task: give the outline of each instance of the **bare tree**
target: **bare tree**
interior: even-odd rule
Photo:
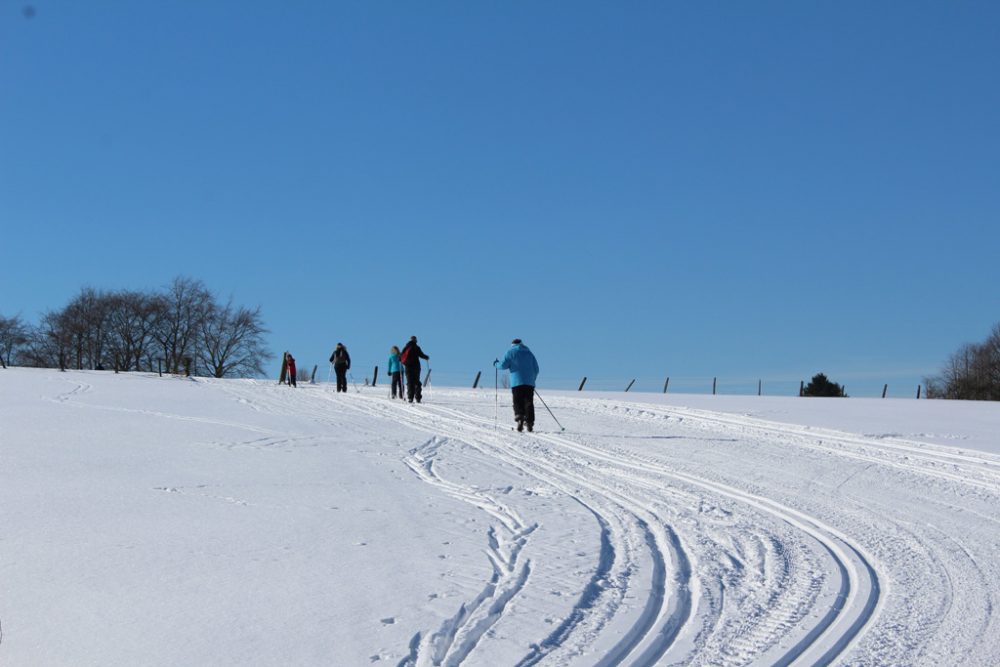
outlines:
[[[271,357],[265,346],[264,337],[266,333],[259,308],[251,309],[228,303],[220,305],[201,281],[178,276],[163,292],[149,293],[128,290],[108,292],[85,288],[62,309],[45,313],[37,327],[28,327],[18,318],[0,318],[0,361],[8,361],[19,345],[18,359],[31,366],[90,369],[113,363],[118,370],[156,369],[158,357],[163,359],[169,373],[199,371],[219,377],[257,375],[263,374],[263,363]]]
[[[125,290],[114,294],[111,298],[109,317],[109,352],[113,357],[116,368],[123,371],[140,370],[143,360],[147,360],[147,370],[153,370],[147,359],[154,342],[153,334],[166,308],[163,298],[159,295],[146,294],[141,292]]]
[[[939,376],[925,378],[928,398],[940,398],[974,400],[1000,400],[1000,324],[996,324],[986,341],[980,344],[966,344],[950,356],[944,368]]]
[[[265,349],[264,336],[267,332],[263,325],[259,306],[254,309],[234,306],[231,299],[223,306],[213,304],[201,325],[201,342],[199,359],[213,377],[244,376],[260,375],[264,373],[263,362],[273,356]]]
[[[21,354],[21,360],[26,366],[66,369],[69,363],[74,345],[73,337],[67,325],[63,311],[49,311],[42,316],[38,326],[30,331],[28,344]]]
[[[58,315],[61,334],[69,336],[71,343],[71,359],[76,369],[93,369],[102,365],[105,348],[108,342],[108,324],[111,307],[111,295],[86,286]]]
[[[989,387],[989,400],[1000,400],[1000,322],[993,327],[990,335],[981,346],[979,352],[979,362],[981,366],[985,384]]]
[[[27,324],[22,321],[19,315],[7,318],[0,315],[0,363],[5,368],[12,364],[14,352],[28,343],[30,330]]]
[[[186,366],[185,360],[199,358],[199,344],[204,321],[213,304],[213,297],[201,281],[178,276],[167,289],[163,297],[163,310],[152,335],[162,351],[167,371],[171,373],[181,373]]]

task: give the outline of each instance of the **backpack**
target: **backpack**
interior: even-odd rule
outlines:
[[[406,364],[410,354],[412,348],[408,346],[404,348],[404,349],[400,356],[400,362],[404,365]]]

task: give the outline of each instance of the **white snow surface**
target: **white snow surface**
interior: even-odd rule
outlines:
[[[508,391],[427,388],[422,405],[390,400],[385,386],[335,393],[330,385],[280,386],[271,381],[191,379],[102,372],[64,372],[13,368],[0,372],[0,665],[392,665],[401,667],[531,665],[1000,665],[1000,522],[1000,405],[962,402],[540,392],[566,430],[562,432],[538,399],[536,433],[514,433]]]

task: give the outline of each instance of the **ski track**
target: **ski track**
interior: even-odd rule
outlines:
[[[537,524],[526,525],[517,513],[485,492],[450,482],[438,475],[434,468],[434,461],[440,447],[447,444],[447,440],[434,436],[420,447],[411,450],[404,462],[422,481],[437,487],[446,494],[474,506],[490,515],[502,527],[491,526],[488,531],[488,558],[493,569],[493,575],[482,591],[473,601],[462,605],[456,614],[411,651],[411,660],[401,663],[418,667],[426,665],[457,666],[468,656],[488,630],[500,619],[507,604],[525,585],[531,570],[530,560],[519,566],[518,559],[532,532],[537,528]]]
[[[610,665],[700,664],[698,651],[712,644],[719,664],[827,665],[844,660],[880,612],[884,576],[876,559],[863,547],[824,520],[736,486],[672,468],[660,460],[618,448],[611,450],[586,444],[565,434],[517,434],[497,429],[494,420],[438,404],[407,405],[357,392],[341,396],[324,390],[301,396],[262,395],[257,385],[252,392],[232,392],[253,410],[276,410],[334,424],[331,404],[399,423],[430,435],[423,445],[409,451],[403,462],[424,482],[487,513],[494,522],[486,537],[493,574],[479,595],[464,604],[434,632],[417,631],[398,667],[462,664],[504,614],[508,604],[530,581],[532,561],[519,559],[536,527],[481,489],[454,484],[439,476],[435,462],[442,447],[465,445],[567,495],[592,514],[600,534],[600,552],[591,577],[568,614],[555,630],[533,643],[518,665],[574,663],[587,655],[587,664]],[[950,450],[890,436],[862,436],[692,410],[633,404],[623,407],[592,400],[564,399],[560,407],[591,414],[614,414],[627,421],[662,423],[729,437],[728,441],[768,442],[895,469],[991,497],[1000,491],[1000,456]],[[618,642],[597,656],[589,652],[605,628],[623,611],[628,591],[645,597],[644,607]],[[925,559],[939,575],[943,614],[954,604],[948,568],[929,548]],[[985,581],[989,576],[969,550],[953,536],[946,536],[952,558],[968,560],[973,575]],[[982,617],[981,632],[991,631],[993,600],[968,595],[960,600]],[[735,613],[725,598],[729,584],[746,587]],[[714,551],[702,565],[700,549],[691,550],[691,541],[712,542]],[[939,658],[920,649],[912,653],[930,661]],[[63,402],[86,390],[78,387],[62,397]],[[696,513],[680,509],[693,501],[700,506]],[[935,622],[915,634],[932,636]],[[266,438],[245,445],[266,445]],[[909,540],[924,544],[913,532]],[[761,528],[754,517],[766,517]]]
[[[92,391],[92,384],[67,379],[63,381],[75,384],[74,389],[57,395],[55,397],[43,396],[44,400],[78,408],[100,410],[122,413],[128,413],[194,423],[221,426],[229,428],[245,430],[270,438],[281,438],[282,433],[269,429],[252,426],[241,422],[229,421],[203,417],[196,417],[145,409],[127,408],[119,406],[83,403],[72,400]]]
[[[585,488],[617,506],[618,511],[597,512],[607,525],[616,527],[617,539],[611,540],[612,568],[617,585],[603,606],[606,616],[588,624],[582,622],[589,616],[580,612],[592,606],[593,591],[581,597],[562,632],[563,642],[555,645],[551,636],[535,644],[531,652],[521,660],[522,664],[534,664],[542,657],[560,650],[568,654],[582,654],[586,647],[570,642],[579,624],[598,630],[605,625],[621,604],[625,591],[639,587],[647,590],[647,604],[632,628],[597,664],[601,667],[624,664],[642,667],[654,665],[664,658],[690,619],[693,606],[690,562],[674,532],[660,523],[655,514],[628,497],[593,482],[590,475],[570,474],[553,466],[545,466],[530,457],[513,455],[513,450],[501,447],[505,441],[517,440],[504,432],[503,439],[486,419],[441,406],[399,406],[387,400],[364,397],[347,398],[323,392],[323,398],[377,417],[388,417],[433,434],[444,432],[486,454],[491,455],[538,479],[551,485],[590,507],[573,485]],[[496,590],[492,579],[478,597],[465,606],[437,632],[425,637],[416,651],[416,660],[402,663],[420,667],[424,665],[459,664],[445,661],[463,627],[470,627],[472,612],[481,608],[484,599],[493,595]],[[623,546],[637,534],[647,547],[652,571],[645,582],[635,581],[639,562],[634,549]],[[605,454],[563,438],[534,434],[540,438],[576,451],[608,460]],[[412,459],[408,466],[422,477],[431,474],[434,465],[413,465]],[[466,657],[482,634],[464,643],[456,657]],[[790,654],[795,659],[806,654],[809,645],[797,645]],[[666,591],[668,561],[674,565],[670,592]],[[436,453],[440,441],[433,438],[423,445]],[[848,637],[830,650],[842,650],[852,638]],[[315,413],[319,419],[328,418],[329,411],[321,409]],[[584,642],[593,641],[596,632],[585,633]],[[825,545],[832,555],[841,550],[835,545]],[[835,619],[828,613],[823,623],[831,626]],[[825,627],[813,632],[814,639],[825,631]],[[491,617],[490,626],[500,618],[498,614]],[[439,477],[432,481],[446,488]],[[627,557],[616,564],[618,555]],[[479,502],[485,511],[489,504]],[[686,654],[671,659],[685,659]]]
[[[884,436],[857,436],[825,429],[776,423],[748,417],[727,416],[684,408],[667,408],[637,404],[626,406],[610,406],[596,403],[578,410],[592,414],[613,414],[628,419],[650,422],[672,420],[709,431],[731,433],[746,438],[765,438],[772,441],[782,441],[797,447],[896,468],[983,489],[995,493],[1000,485],[1000,457],[978,452],[971,454],[939,449],[932,445]]]
[[[560,436],[537,434],[538,439],[598,459],[612,466],[630,469],[624,476],[635,483],[638,475],[654,470],[661,477],[673,478],[752,506],[776,517],[815,539],[835,562],[842,581],[828,612],[803,640],[777,660],[777,664],[789,664],[801,660],[815,664],[828,664],[848,647],[873,614],[879,597],[878,575],[860,549],[850,544],[847,538],[830,527],[797,511],[765,499],[723,485],[676,472],[661,466],[631,463]],[[670,643],[660,644],[658,651],[648,651],[634,664],[653,665],[665,653]],[[676,636],[668,620],[660,633],[671,639]],[[465,415],[467,419],[487,421],[473,415]],[[828,638],[824,644],[817,641],[824,635]],[[443,411],[456,412],[442,407]]]
[[[686,622],[690,607],[686,581],[677,581],[677,593],[669,598],[682,601],[667,608],[663,589],[667,562],[687,562],[678,542],[671,542],[664,527],[657,521],[653,513],[624,494],[609,488],[601,489],[593,485],[586,475],[568,472],[526,456],[518,456],[502,446],[492,431],[469,423],[472,416],[442,408],[437,409],[449,415],[434,414],[427,405],[397,415],[397,420],[409,420],[414,427],[441,430],[445,427],[451,434],[461,433],[460,440],[487,455],[492,455],[589,506],[603,499],[605,506],[609,500],[617,509],[598,510],[608,525],[620,526],[618,543],[631,541],[647,545],[652,563],[649,588],[652,592],[634,628],[624,636],[599,665],[618,665],[639,648],[644,650],[642,657],[630,665],[654,665],[669,647],[679,628]],[[618,565],[616,578],[618,582],[617,598],[610,605],[616,608],[622,603],[620,597],[630,587],[640,564],[632,553],[633,549],[622,547],[613,551],[631,555]],[[581,487],[597,497],[587,500],[581,497]],[[539,652],[536,648],[524,660],[534,660]],[[581,598],[574,608],[579,610],[588,602]],[[659,634],[652,632],[657,625],[663,626]],[[392,416],[378,410],[379,416]]]
[[[670,528],[661,525],[654,514],[623,494],[595,485],[589,480],[549,467],[548,474],[555,474],[600,493],[632,512],[648,546],[653,565],[653,570],[646,607],[633,628],[597,665],[618,665],[629,659],[632,665],[654,665],[664,658],[690,618],[692,606],[690,565],[677,536]],[[824,651],[815,658],[818,664],[825,664],[846,648],[871,616],[878,598],[877,575],[857,549],[849,547],[847,551],[821,531],[804,523],[794,512],[766,506],[758,499],[737,495],[738,500],[748,501],[806,532],[819,541],[837,563],[841,578],[841,586],[829,612],[818,625],[781,660],[787,665],[801,658],[810,659],[810,651]],[[450,422],[453,430],[468,430],[470,422],[488,423],[485,419],[446,408],[426,405],[412,410],[423,415],[421,426],[425,427],[428,413]],[[862,576],[867,577],[868,597],[856,617],[843,613],[861,587],[854,582]],[[593,456],[600,453],[563,438],[537,435],[541,439]],[[669,595],[665,590],[667,559],[673,564],[674,575]],[[838,631],[842,632],[820,649],[812,648],[818,638]],[[557,480],[539,474],[536,469],[533,475],[551,483]],[[856,564],[859,560],[864,566],[861,576]],[[537,655],[537,651],[524,660],[530,662]],[[472,438],[462,436],[463,441],[471,444]],[[507,461],[515,460],[508,452]],[[658,472],[676,476],[666,470]],[[725,492],[732,497],[732,489]],[[602,454],[596,458],[608,459]]]
[[[996,468],[1000,458],[987,453],[967,453],[884,436],[856,436],[844,433],[778,424],[753,419],[651,406],[618,408],[614,406],[593,407],[600,402],[569,402],[587,412],[615,412],[627,418],[668,420],[711,430],[718,423],[721,431],[741,433],[751,441],[775,442],[786,446],[807,448],[824,454],[868,461],[868,466],[881,465],[906,472],[913,477],[906,483],[913,488],[922,488],[921,478],[932,481],[934,490],[960,499],[954,503],[935,498],[924,499],[948,510],[971,515],[978,521],[996,523],[997,518],[977,511],[963,499],[971,496],[986,506],[994,506],[1000,494]],[[928,531],[941,531],[932,524],[920,524],[920,532],[909,531],[900,521],[891,519],[892,509],[884,514],[873,506],[864,510],[875,515],[882,526],[906,535],[901,546],[889,544],[891,558],[908,558],[911,567],[930,567],[930,579],[918,577],[925,585],[942,580],[923,595],[894,604],[904,610],[903,616],[911,620],[904,634],[891,630],[870,637],[869,650],[895,646],[892,637],[903,634],[906,639],[901,645],[911,655],[927,655],[926,664],[942,664],[941,650],[949,656],[944,662],[954,661],[958,653],[972,656],[975,644],[969,644],[971,638],[996,636],[987,631],[997,624],[992,614],[994,595],[986,583],[987,575],[975,556],[953,535],[947,536],[960,549],[935,548],[929,541]],[[961,573],[962,579],[984,582],[981,587],[965,585],[957,592],[951,582],[952,571]],[[953,607],[952,596],[957,596],[961,606],[946,623],[943,619]],[[912,648],[932,646],[937,652],[936,656]],[[990,655],[990,649],[980,647],[978,655]],[[964,629],[970,624],[982,628],[976,632]],[[903,570],[903,574],[913,580],[913,570]],[[858,457],[857,449],[874,456]],[[939,606],[935,609],[935,597],[940,598]],[[856,449],[844,453],[844,446]]]

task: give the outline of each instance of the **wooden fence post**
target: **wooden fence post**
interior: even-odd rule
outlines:
[[[374,368],[372,383],[371,387],[375,387],[376,385],[378,374],[378,368],[377,364]]]
[[[162,377],[162,359],[157,359],[159,377]]]
[[[670,378],[668,376],[664,385],[663,393],[667,395],[669,383]]]
[[[804,395],[804,381],[800,381],[799,397],[805,396]]]
[[[627,393],[631,387],[632,387],[636,380],[637,379],[633,379],[626,388],[625,391]]]
[[[716,395],[717,378],[713,378],[713,386],[712,391],[713,395]]]
[[[587,376],[584,376],[579,386],[578,391],[582,391],[587,380]]]
[[[310,380],[310,384],[315,384],[315,379],[318,367],[318,363],[317,365],[314,365],[314,367],[312,371]]]
[[[481,371],[478,371],[474,381],[473,387],[471,388],[476,389],[478,386],[478,384],[480,380],[481,375]]]
[[[918,384],[917,394],[916,398],[919,400],[921,396],[921,385]]]
[[[759,380],[758,383],[758,396],[761,396],[762,394],[762,380]]]
[[[886,398],[887,390],[888,386],[889,385],[885,384],[883,389],[882,396],[883,399]]]

